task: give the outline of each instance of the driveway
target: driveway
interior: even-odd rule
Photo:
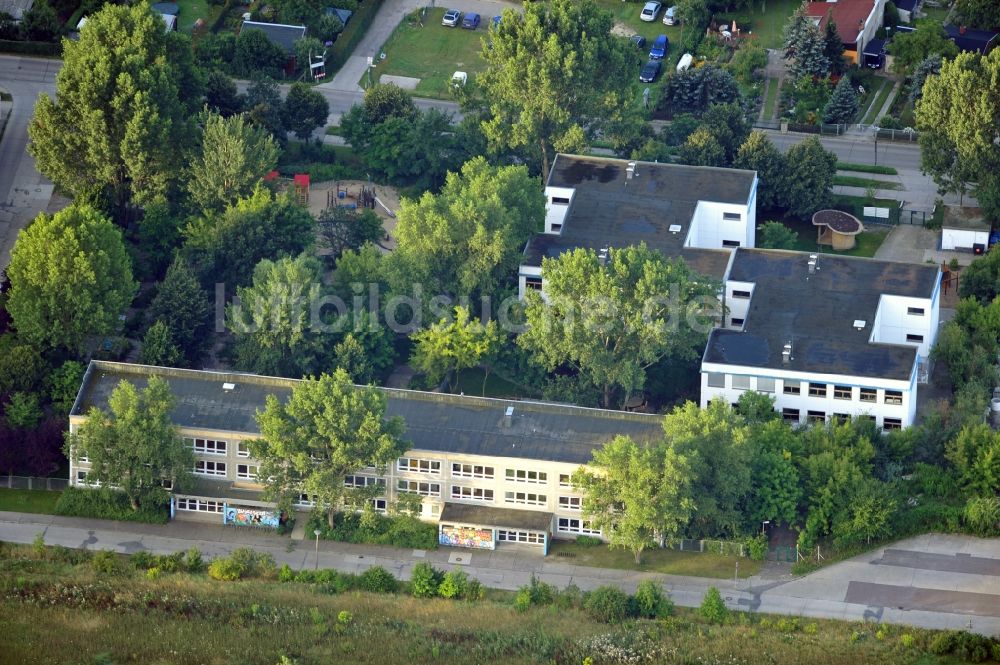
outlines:
[[[962,629],[1000,636],[1000,540],[984,540],[965,537],[931,535],[910,539],[791,581],[760,576],[734,581],[575,566],[521,551],[472,551],[447,547],[432,551],[302,540],[303,530],[291,539],[221,526],[175,521],[162,526],[7,512],[0,512],[0,541],[29,544],[41,532],[49,545],[133,553],[144,550],[163,555],[197,546],[208,559],[226,554],[244,545],[271,554],[279,565],[285,563],[296,569],[319,566],[357,574],[374,565],[382,566],[401,579],[407,579],[414,564],[426,560],[442,570],[458,566],[491,588],[514,590],[528,583],[532,575],[561,589],[572,582],[584,590],[610,584],[632,593],[640,581],[651,579],[663,585],[677,605],[697,608],[709,586],[717,586],[731,608],[778,614],[857,621],[873,621],[941,629]]]
[[[358,84],[367,69],[367,58],[372,57],[377,64],[382,47],[405,16],[418,9],[427,5],[426,0],[386,0],[382,5],[365,35],[341,69],[327,82],[317,87],[345,91],[357,92],[363,89]],[[501,13],[503,9],[510,8],[521,12],[521,4],[500,0],[441,0],[441,5],[464,12],[476,12],[487,18]],[[435,7],[435,0],[431,0],[430,7]]]

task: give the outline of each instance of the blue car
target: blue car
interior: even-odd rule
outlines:
[[[669,48],[669,41],[666,35],[661,34],[657,36],[649,53],[649,58],[655,60],[663,59],[665,56]]]
[[[479,14],[470,12],[465,15],[462,21],[462,28],[473,30],[477,29],[481,21],[481,18]]]

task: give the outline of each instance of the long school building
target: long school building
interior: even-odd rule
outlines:
[[[533,402],[501,400],[381,388],[387,399],[387,416],[402,416],[411,450],[379,475],[374,468],[360,469],[345,480],[347,487],[377,486],[385,490],[374,501],[375,509],[384,513],[402,491],[422,496],[421,519],[438,523],[440,544],[489,549],[521,543],[546,553],[552,538],[574,538],[579,535],[604,536],[581,516],[582,495],[574,491],[569,477],[592,457],[592,451],[621,433],[640,441],[652,441],[662,435],[661,418],[656,416]],[[255,460],[250,457],[248,442],[260,436],[254,416],[270,393],[285,400],[300,381],[244,374],[176,369],[92,360],[70,415],[70,431],[76,431],[92,406],[107,410],[110,394],[122,380],[143,389],[152,375],[166,379],[177,401],[172,418],[195,455],[195,485],[185,493],[174,493],[172,511],[176,519],[217,523],[267,523],[273,520],[273,505],[263,500]],[[71,462],[71,484],[88,487],[88,461]],[[309,496],[301,495],[295,507],[305,512],[314,506]]]

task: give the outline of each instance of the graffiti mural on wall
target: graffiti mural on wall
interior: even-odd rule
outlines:
[[[224,508],[224,523],[240,526],[247,526],[268,527],[277,529],[280,525],[280,514],[275,512],[264,510],[233,506],[226,504]]]
[[[480,529],[469,527],[458,527],[442,525],[439,534],[439,544],[446,546],[485,549],[495,549],[492,529]]]

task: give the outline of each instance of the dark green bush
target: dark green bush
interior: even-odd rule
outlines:
[[[278,581],[284,583],[298,581],[296,573],[292,570],[288,564],[283,564],[279,570],[277,577]]]
[[[729,611],[724,602],[719,591],[716,587],[713,586],[708,589],[701,605],[699,609],[699,613],[703,618],[712,623],[725,623],[729,615]]]
[[[602,586],[586,594],[584,601],[584,608],[590,616],[596,620],[608,623],[619,623],[627,619],[629,607],[629,597],[622,591],[616,587],[610,586]]]
[[[59,57],[62,53],[62,47],[61,42],[46,42],[26,41],[0,40],[0,52],[13,53],[19,53],[29,55]]]
[[[658,618],[668,616],[673,612],[674,606],[668,595],[664,593],[661,586],[651,580],[643,580],[637,587],[634,597],[636,612],[639,616],[650,618]]]
[[[387,516],[377,514],[369,515],[363,523],[359,513],[338,513],[334,518],[334,525],[331,529],[327,524],[325,515],[315,511],[310,516],[306,525],[307,534],[318,528],[324,538],[338,541],[365,544],[381,544],[410,549],[437,549],[437,527],[407,515]]]
[[[581,535],[576,537],[575,541],[577,545],[589,547],[602,545],[603,543],[600,538],[595,537],[593,536]]]
[[[64,490],[57,503],[55,509],[57,515],[152,523],[165,523],[169,520],[168,502],[155,506],[143,506],[137,511],[132,510],[127,498],[123,493],[106,488],[91,489],[85,488],[70,487]]]
[[[397,589],[398,585],[397,581],[391,573],[381,566],[373,566],[365,571],[359,576],[358,581],[360,588],[366,591],[377,593],[395,593]]]
[[[136,570],[146,570],[155,566],[157,561],[158,557],[145,550],[141,550],[131,555],[129,559]]]
[[[208,568],[208,575],[214,579],[222,581],[234,581],[242,579],[246,574],[246,567],[241,563],[230,558],[222,557],[213,560]]]
[[[184,555],[184,566],[189,573],[199,573],[204,571],[206,566],[199,548],[195,547],[190,547]]]
[[[411,591],[414,596],[420,598],[428,598],[435,597],[438,593],[440,585],[443,580],[443,575],[427,562],[420,562],[414,565],[411,575]]]
[[[110,575],[117,574],[120,570],[119,561],[117,556],[113,551],[107,550],[100,550],[94,554],[90,561],[91,565],[96,572]]]

